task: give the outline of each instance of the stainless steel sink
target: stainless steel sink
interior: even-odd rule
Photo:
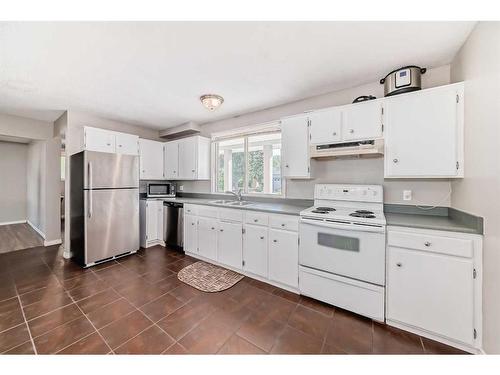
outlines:
[[[229,205],[236,206],[246,206],[254,204],[252,203],[254,202],[244,201],[234,201],[230,203],[226,203]]]
[[[245,206],[253,204],[253,202],[246,201],[228,200],[214,200],[216,201],[212,201],[209,203],[220,205],[241,206]]]
[[[237,201],[233,200],[214,200],[216,201],[212,201],[209,203],[216,204],[225,205],[230,204]]]

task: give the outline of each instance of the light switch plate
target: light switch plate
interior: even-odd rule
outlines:
[[[412,190],[404,190],[403,193],[403,200],[407,201],[411,201],[412,199]]]
[[[184,189],[183,185],[180,185],[179,187],[179,191],[183,191],[183,187]]]

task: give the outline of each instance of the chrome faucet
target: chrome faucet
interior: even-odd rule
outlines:
[[[225,193],[231,194],[235,196],[236,197],[238,201],[242,201],[242,189],[239,189],[237,193],[236,193],[232,191],[226,191]]]

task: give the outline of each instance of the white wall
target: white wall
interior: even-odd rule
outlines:
[[[314,184],[319,183],[357,183],[384,184],[385,199],[387,203],[437,204],[450,205],[449,199],[442,200],[448,195],[450,187],[450,180],[383,180],[383,158],[377,159],[344,159],[316,161],[313,167],[313,174],[315,178],[311,180],[287,180],[287,198],[297,198],[312,199]],[[353,99],[361,95],[374,95],[378,97],[383,97],[383,86],[378,81],[356,87],[310,98],[229,119],[202,125],[202,134],[208,136],[215,132],[262,123],[310,110],[351,103]],[[450,83],[450,65],[430,69],[422,77],[422,88],[428,88],[443,85]],[[210,192],[210,183],[206,181],[197,182],[187,181],[182,182],[185,192]],[[402,200],[403,190],[413,190],[413,200],[410,202]]]
[[[1,178],[0,189],[0,224],[5,223],[19,221],[25,221],[27,212],[27,157],[28,145],[23,143],[5,142],[0,141],[0,174]]]
[[[34,141],[28,145],[27,176],[27,219],[31,225],[38,229],[45,239],[45,235],[46,219],[45,217],[46,211],[45,192],[46,186],[46,145],[45,141]]]
[[[500,283],[500,201],[498,197],[500,190],[500,59],[500,22],[479,22],[451,64],[451,81],[465,81],[465,178],[453,182],[452,206],[484,217],[483,282],[483,308],[484,348],[487,353],[500,353],[500,301],[498,290]]]
[[[41,139],[47,139],[53,136],[53,124],[50,122],[35,120],[27,118],[0,113],[0,135],[19,137],[38,140]]]

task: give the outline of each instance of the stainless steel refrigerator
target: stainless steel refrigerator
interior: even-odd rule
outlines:
[[[70,237],[71,251],[76,261],[83,266],[87,267],[137,251],[140,247],[139,232],[139,160],[138,156],[86,151],[71,156],[70,165]]]

